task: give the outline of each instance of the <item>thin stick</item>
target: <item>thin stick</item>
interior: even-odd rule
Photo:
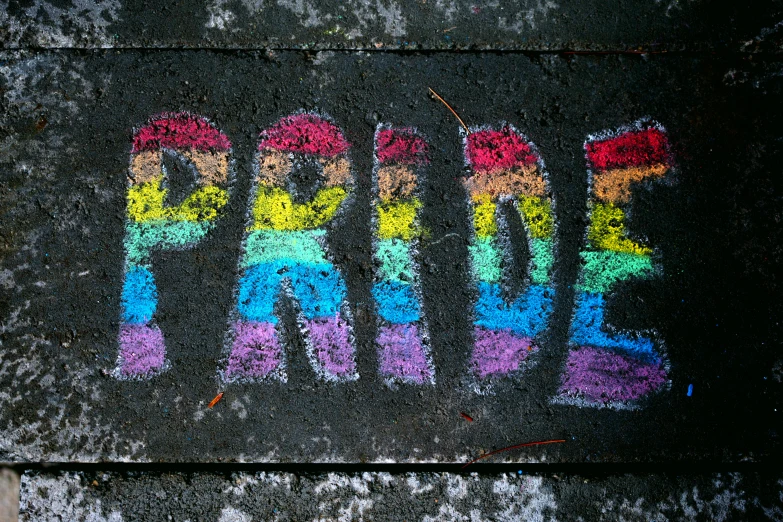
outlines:
[[[428,88],[431,93],[448,108],[451,112],[457,119],[462,126],[469,135],[470,131],[467,126],[464,122],[452,107],[439,95],[431,88]]]
[[[489,457],[496,454],[507,451],[524,447],[536,446],[537,445],[542,445],[565,442],[565,439],[558,439],[554,440],[550,440],[533,442],[519,444],[492,451],[473,460],[464,465],[462,468],[463,469],[472,464],[478,461]]]
[[[214,407],[222,398],[224,396],[224,392],[219,392],[217,396],[208,404],[208,408],[210,409]]]

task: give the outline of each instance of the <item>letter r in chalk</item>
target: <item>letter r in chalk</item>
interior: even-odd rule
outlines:
[[[330,260],[326,248],[326,224],[333,220],[344,205],[353,186],[353,177],[348,156],[349,145],[339,128],[325,118],[315,114],[301,113],[283,118],[261,134],[257,160],[258,168],[240,265],[240,277],[236,293],[236,303],[226,344],[227,360],[221,374],[225,381],[255,381],[271,378],[287,381],[285,355],[279,336],[277,305],[281,295],[288,295],[298,309],[300,330],[306,341],[308,356],[315,372],[324,380],[341,381],[357,379],[354,343],[346,300],[346,286],[341,273]]]

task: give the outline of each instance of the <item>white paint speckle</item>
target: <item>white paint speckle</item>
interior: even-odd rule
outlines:
[[[503,30],[521,34],[527,29],[535,29],[538,19],[546,20],[550,10],[556,9],[560,6],[551,0],[532,0],[533,5],[528,4],[526,9],[521,7],[512,17],[502,16],[498,17],[498,27]]]
[[[221,511],[221,515],[218,522],[252,522],[252,517],[241,511],[235,508],[228,506]]]
[[[414,473],[408,473],[406,480],[407,484],[411,491],[412,495],[419,495],[433,490],[434,486],[433,484],[427,484],[422,486],[419,480],[419,476]]]
[[[278,5],[287,8],[297,15],[304,27],[316,27],[322,25],[323,21],[318,10],[313,3],[307,0],[277,0]]]
[[[243,420],[247,418],[248,414],[247,410],[245,406],[241,400],[237,398],[232,401],[230,405],[231,410],[237,411],[238,417]]]
[[[15,284],[14,276],[12,271],[8,269],[0,270],[0,285],[3,289],[8,290],[14,288]]]
[[[71,47],[78,46],[84,34],[89,34],[92,40],[91,44],[98,47],[107,48],[113,46],[114,40],[107,30],[109,25],[117,21],[121,5],[120,0],[74,0],[64,4],[41,0],[25,2],[25,6],[21,8],[21,15],[9,16],[9,0],[0,0],[0,27],[5,27],[4,43],[7,49],[19,45],[22,38],[34,37],[34,41],[24,44],[48,47]],[[45,19],[49,23],[41,23]]]
[[[209,18],[205,25],[209,29],[213,29],[226,30],[235,19],[236,15],[225,5],[229,2],[226,0],[214,0],[206,6]]]
[[[25,474],[21,478],[20,511],[20,520],[39,521],[58,521],[62,520],[92,522],[123,522],[123,517],[119,511],[113,510],[105,516],[101,500],[90,500],[85,496],[86,484],[81,473],[66,473],[60,476],[33,476]]]
[[[466,496],[468,491],[466,482],[461,475],[448,475],[447,478],[447,494],[452,498],[461,499]]]

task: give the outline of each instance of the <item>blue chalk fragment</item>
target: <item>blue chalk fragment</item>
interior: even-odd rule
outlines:
[[[332,317],[339,311],[346,294],[345,283],[339,271],[330,263],[321,264],[303,263],[290,259],[282,259],[274,262],[254,264],[246,269],[239,282],[238,301],[237,307],[244,320],[277,323],[277,318],[274,314],[274,306],[278,299],[283,279],[290,280],[293,293],[304,316],[308,319],[320,317]]]

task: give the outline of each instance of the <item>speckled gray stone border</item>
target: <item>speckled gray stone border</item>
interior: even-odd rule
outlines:
[[[518,472],[492,474],[416,473],[393,474],[386,472],[301,474],[275,472],[244,473],[66,472],[57,474],[29,472],[22,476],[20,521],[80,520],[89,522],[147,520],[242,522],[265,520],[304,520],[467,521],[621,520],[636,521],[710,520],[719,522],[737,520],[783,520],[783,474],[733,473],[696,475],[611,475],[602,477],[546,475],[531,475]]]
[[[560,51],[706,51],[780,52],[779,2],[723,3],[717,10],[713,2],[687,0],[631,0],[609,3],[599,0],[430,0],[426,1],[370,0],[218,0],[169,3],[159,1],[111,0],[76,0],[66,3],[49,0],[0,0],[0,49],[59,48],[107,48],[340,49],[493,50]]]

